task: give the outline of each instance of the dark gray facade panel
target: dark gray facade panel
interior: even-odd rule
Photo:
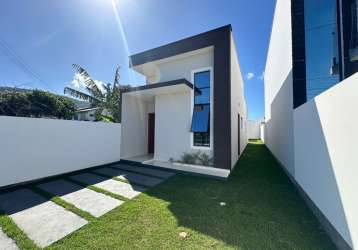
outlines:
[[[154,61],[185,53],[214,45],[216,39],[215,38],[224,32],[230,30],[231,32],[231,25],[227,25],[222,27],[206,32],[187,38],[159,47],[130,56],[130,60],[131,66],[135,66]]]
[[[179,79],[170,81],[157,83],[153,84],[143,85],[144,86],[135,87],[122,91],[122,93],[132,92],[137,91],[145,90],[158,88],[165,87],[173,86],[183,84],[187,85],[189,88],[193,89],[194,87],[194,85],[190,82],[187,80],[183,78],[184,79]]]
[[[213,106],[214,114],[214,166],[218,168],[231,169],[231,92],[231,59],[230,61],[231,53],[231,31],[225,32],[215,41],[214,58],[214,108]]]

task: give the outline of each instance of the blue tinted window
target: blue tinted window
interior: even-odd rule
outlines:
[[[210,106],[208,105],[204,105],[199,107],[194,108],[193,114],[192,125],[192,129],[191,127],[192,132],[208,132],[209,130],[209,122],[210,110]]]
[[[200,89],[201,88],[205,88],[205,87],[209,88],[210,86],[210,71],[203,71],[205,72],[201,72],[195,73],[194,78],[194,83],[196,87]]]
[[[202,88],[204,89],[200,89],[200,94],[195,95],[195,104],[209,104],[210,102],[210,88]]]
[[[201,146],[210,147],[210,134],[209,130],[210,126],[210,71],[204,71],[202,72],[198,72],[194,74],[194,84],[195,88],[199,90],[194,97],[194,108],[192,120],[192,127],[191,129],[193,133],[193,142],[194,146]]]
[[[305,36],[306,58],[306,79],[307,101],[318,95],[340,81],[338,46],[337,13],[336,0],[304,0],[305,7],[304,11],[305,15]]]

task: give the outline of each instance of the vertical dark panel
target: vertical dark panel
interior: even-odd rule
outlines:
[[[292,67],[293,87],[293,107],[295,108],[305,103],[307,99],[306,98],[306,76],[305,53],[305,36],[304,13],[304,0],[291,0],[292,32],[292,55],[293,63]]]
[[[345,64],[344,59],[344,44],[342,44],[342,39],[343,31],[341,26],[343,26],[341,21],[343,20],[341,11],[342,7],[341,2],[340,0],[336,0],[337,4],[337,21],[338,39],[338,47],[339,51],[338,55],[339,59],[339,64],[340,80],[341,82],[344,78],[345,73],[344,71],[344,67],[343,65]],[[343,45],[343,49],[342,48]],[[343,54],[342,53],[343,50]]]
[[[347,78],[357,72],[358,72],[358,61],[351,61],[350,58],[349,52],[352,47],[353,47],[352,43],[355,39],[356,38],[352,37],[354,31],[353,30],[352,23],[354,22],[352,14],[353,13],[352,6],[354,2],[353,0],[343,0],[341,8],[342,8],[342,12],[343,30],[342,35],[343,33],[344,58],[345,70],[345,74],[344,78]]]
[[[213,97],[214,101],[213,105],[214,115],[214,158],[214,166],[218,168],[231,169],[231,59],[230,61],[231,53],[231,27],[228,27],[218,34],[215,39],[214,52],[214,87],[213,91],[214,95]]]

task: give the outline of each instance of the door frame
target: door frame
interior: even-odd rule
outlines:
[[[147,147],[147,153],[150,154],[154,154],[155,144],[155,114],[154,112],[152,113],[148,113],[148,118],[147,123],[148,127],[147,130],[148,134]]]

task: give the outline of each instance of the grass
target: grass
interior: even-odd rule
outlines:
[[[99,219],[95,219],[78,231],[52,245],[47,249],[251,249],[335,249],[333,244],[303,201],[294,187],[264,145],[257,141],[252,141],[247,147],[236,168],[228,180],[224,181],[178,174],[162,184],[150,189],[136,198],[125,203]],[[25,243],[20,246],[24,249],[31,249],[31,243]],[[179,232],[185,232],[189,235],[185,238],[179,237]],[[14,232],[11,236],[16,237],[22,233]],[[0,216],[0,224],[4,220]],[[221,206],[222,201],[227,205]]]

